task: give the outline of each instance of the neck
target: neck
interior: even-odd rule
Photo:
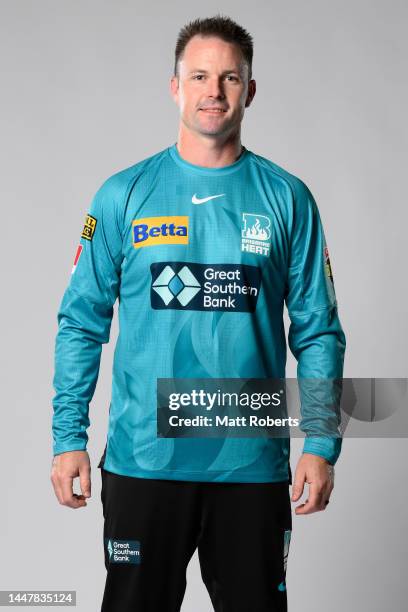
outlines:
[[[181,157],[190,163],[204,167],[213,168],[217,168],[229,165],[235,162],[244,150],[240,140],[240,130],[236,134],[230,135],[223,140],[217,138],[201,135],[185,130],[181,126],[178,133],[178,137],[176,146]]]

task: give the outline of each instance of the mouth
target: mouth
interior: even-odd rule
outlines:
[[[226,109],[214,107],[215,108],[201,108],[198,110],[211,114],[221,114],[226,112]]]

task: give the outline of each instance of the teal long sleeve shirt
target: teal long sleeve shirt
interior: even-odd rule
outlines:
[[[298,379],[341,379],[346,342],[339,317],[327,246],[317,205],[308,187],[298,178],[267,159],[245,148],[235,163],[219,168],[207,168],[191,164],[181,157],[175,144],[109,177],[97,191],[88,210],[69,283],[59,305],[55,357],[52,433],[54,454],[87,448],[90,404],[97,383],[102,347],[109,340],[114,304],[118,300],[119,334],[115,349],[107,435],[102,464],[110,472],[137,477],[201,481],[264,482],[291,480],[289,438],[174,439],[157,437],[157,378],[284,378],[287,354],[283,310],[286,303],[290,320],[288,346],[298,361]],[[328,424],[334,430],[339,425],[339,410],[331,404],[321,405],[317,396],[302,407],[301,427],[306,434],[303,451],[322,456],[334,465],[341,451],[342,438],[314,435]],[[210,269],[213,277],[233,270],[235,282],[208,280]],[[220,299],[220,286],[225,289],[224,300]]]

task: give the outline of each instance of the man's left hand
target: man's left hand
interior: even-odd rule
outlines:
[[[304,492],[304,486],[306,482],[309,486],[308,492],[309,496],[306,501],[295,508],[295,514],[308,514],[324,510],[327,506],[332,491],[334,487],[334,468],[327,460],[322,457],[308,453],[303,453],[297,465],[292,491],[292,501],[297,502]]]

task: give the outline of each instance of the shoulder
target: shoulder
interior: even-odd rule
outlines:
[[[123,200],[131,189],[137,180],[150,170],[159,167],[167,151],[166,148],[129,166],[114,173],[104,180],[97,191],[96,196],[108,196],[109,199],[119,200]]]
[[[255,165],[273,184],[275,188],[284,192],[290,197],[291,196],[294,204],[298,202],[302,202],[313,201],[313,197],[308,186],[306,184],[300,177],[290,172],[286,169],[267,158],[251,151],[251,157]]]
[[[165,149],[111,175],[106,179],[94,193],[89,212],[96,220],[100,219],[107,227],[117,227],[121,233],[123,230],[127,208],[131,191],[139,179],[146,176],[146,172],[153,168],[156,173],[167,150]]]

